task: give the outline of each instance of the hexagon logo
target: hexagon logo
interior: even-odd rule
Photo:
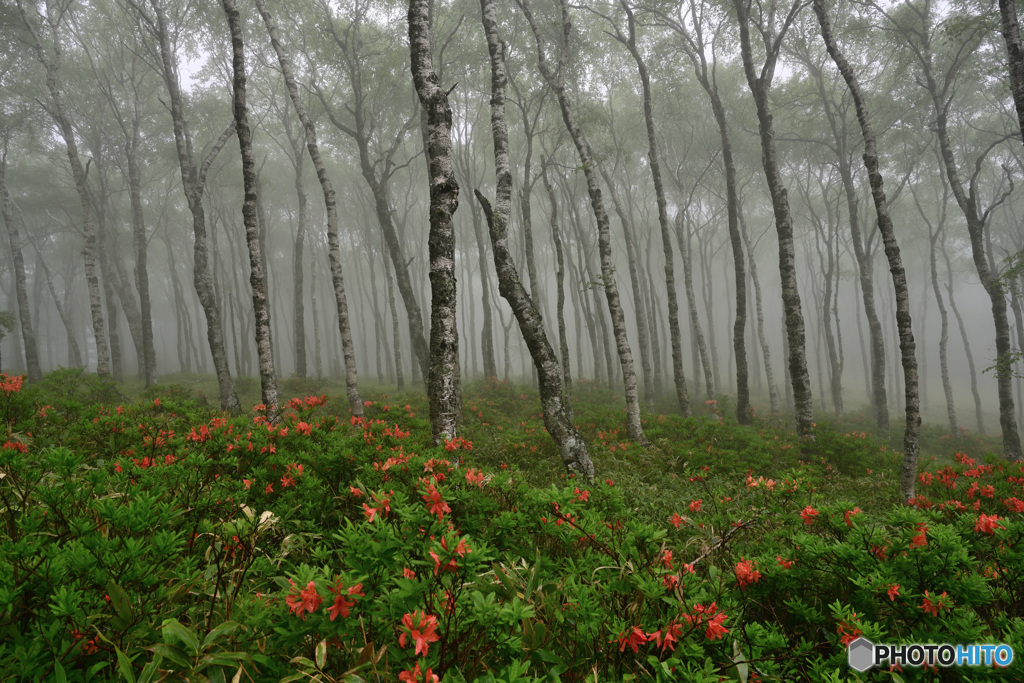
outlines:
[[[863,672],[873,667],[876,663],[874,660],[874,644],[870,641],[863,637],[860,637],[850,643],[848,647],[848,663],[851,668],[859,672]]]

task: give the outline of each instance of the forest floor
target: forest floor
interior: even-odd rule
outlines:
[[[435,680],[812,680],[1024,680],[1024,466],[999,459],[995,439],[925,427],[914,505],[899,505],[900,430],[880,440],[863,414],[818,424],[814,443],[799,443],[785,418],[758,416],[750,427],[736,424],[725,399],[700,405],[700,415],[683,420],[666,404],[643,413],[648,448],[628,442],[621,398],[589,381],[576,382],[575,420],[589,446],[598,476],[590,483],[567,476],[543,427],[535,389],[498,382],[465,385],[460,439],[432,447],[423,391],[365,387],[365,418],[351,419],[339,384],[292,379],[281,382],[288,408],[280,425],[269,425],[261,410],[228,417],[207,404],[217,393],[210,377],[177,375],[146,391],[62,370],[32,388],[7,378],[0,393],[0,418],[8,427],[0,458],[0,667],[9,680]],[[862,635],[875,643],[1007,644],[1018,657],[971,669],[881,665],[861,674],[848,666],[846,646]],[[243,406],[258,402],[257,381],[238,382]]]

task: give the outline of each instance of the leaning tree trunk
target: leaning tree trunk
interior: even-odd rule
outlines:
[[[538,50],[538,65],[545,80],[557,97],[564,124],[577,149],[586,180],[588,192],[598,228],[598,244],[602,278],[623,378],[627,417],[627,427],[630,438],[642,445],[648,444],[641,423],[638,390],[632,355],[627,336],[625,320],[614,275],[610,235],[610,224],[604,205],[590,146],[577,124],[564,83],[567,54],[566,49],[571,30],[571,24],[565,0],[558,0],[561,11],[562,38],[565,42],[557,69],[553,71],[547,61],[541,41],[541,34],[528,3],[524,0],[522,6],[535,38]]]
[[[577,473],[589,481],[593,479],[594,467],[583,439],[573,424],[566,402],[558,360],[546,336],[538,307],[522,285],[508,246],[507,226],[510,213],[512,178],[509,163],[507,126],[504,113],[506,77],[505,73],[504,44],[499,40],[494,0],[481,0],[482,19],[490,55],[492,81],[491,120],[497,181],[495,205],[493,212],[482,193],[475,191],[487,216],[500,293],[511,306],[537,370],[546,429],[558,447],[563,462],[570,471]],[[568,357],[561,306],[565,297],[559,274],[559,319],[563,359],[566,363]],[[553,209],[553,226],[561,271],[561,251]],[[553,199],[553,194],[545,178],[545,184]]]
[[[739,22],[742,61],[748,85],[755,100],[762,154],[762,161],[772,202],[779,245],[779,265],[782,287],[782,298],[788,343],[789,371],[795,405],[797,432],[802,438],[813,438],[813,409],[810,379],[807,367],[805,329],[797,283],[795,249],[792,220],[787,191],[779,170],[775,145],[775,137],[768,97],[782,35],[777,36],[766,57],[766,63],[759,76],[755,71],[750,34],[749,9],[744,0],[734,0]],[[783,34],[795,15],[796,4],[785,20]]]
[[[900,479],[900,492],[906,502],[913,497],[917,472],[920,430],[921,426],[916,348],[912,327],[909,289],[906,276],[888,207],[880,170],[875,138],[866,104],[855,74],[834,39],[823,0],[814,0],[814,10],[818,18],[821,33],[826,49],[846,82],[855,106],[865,145],[863,157],[868,176],[885,253],[890,267],[896,301],[896,319],[900,343],[901,361],[904,373],[905,407],[904,456]]]
[[[6,182],[5,174],[7,165],[7,140],[0,158],[0,204],[3,218],[8,230],[12,259],[14,267],[15,291],[27,369],[28,381],[31,383],[41,381],[42,377],[35,334],[32,325],[26,285],[26,276],[21,237],[14,217],[13,204]]]
[[[290,60],[279,40],[275,22],[267,9],[265,0],[256,0],[256,5],[266,26],[271,42],[279,61],[286,86],[297,115],[304,128],[307,149],[316,172],[324,197],[327,220],[328,252],[345,365],[346,392],[352,416],[362,417],[364,413],[364,407],[358,391],[356,361],[340,254],[336,195],[321,158],[314,125],[300,96],[297,84],[292,73]]]
[[[270,315],[267,298],[263,251],[259,234],[259,222],[257,218],[257,179],[251,132],[247,117],[245,64],[242,27],[238,11],[233,0],[222,0],[232,42],[233,98],[233,110],[242,163],[244,194],[242,213],[250,264],[250,283],[252,294],[259,373],[261,382],[261,400],[266,407],[268,422],[277,422],[279,414],[277,376],[272,349],[272,337]]]
[[[456,437],[459,400],[458,335],[456,321],[455,239],[453,217],[458,205],[458,186],[454,174],[451,157],[451,137],[452,115],[446,91],[441,88],[432,64],[429,10],[429,0],[410,0],[408,14],[412,75],[417,95],[427,117],[427,134],[426,147],[429,159],[429,179],[430,197],[428,250],[430,263],[431,303],[430,354],[428,390],[432,436],[435,446]]]

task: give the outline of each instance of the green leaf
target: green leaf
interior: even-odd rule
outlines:
[[[167,659],[179,666],[186,669],[191,669],[191,661],[185,652],[179,646],[162,643],[158,643],[152,647],[154,653],[159,656]]]
[[[127,593],[111,579],[107,580],[107,590],[116,613],[121,620],[128,623],[132,621],[132,613],[129,599]]]
[[[169,637],[175,638],[191,650],[191,652],[195,657],[201,653],[199,640],[196,635],[177,620],[173,619],[166,619],[163,623],[164,639],[167,643]]]
[[[204,639],[200,649],[204,652],[219,639],[237,629],[241,625],[237,622],[231,621],[227,621],[218,625],[209,632]]]
[[[65,672],[59,660],[55,659],[54,666],[54,680],[58,683],[67,683],[67,680]]]
[[[136,683],[136,679],[134,673],[132,664],[133,660],[129,658],[120,648],[115,645],[115,649],[118,662],[118,668],[123,678],[130,683]]]
[[[219,667],[215,667],[210,673],[209,678],[210,683],[227,683],[225,675],[223,669]]]

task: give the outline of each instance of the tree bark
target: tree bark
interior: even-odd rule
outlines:
[[[507,226],[511,208],[512,177],[509,165],[507,126],[504,113],[506,76],[503,43],[499,40],[494,0],[481,0],[482,21],[489,49],[492,81],[491,112],[491,127],[494,144],[497,185],[494,211],[480,192],[475,192],[487,215],[495,266],[499,281],[499,291],[512,308],[538,373],[545,426],[558,447],[563,462],[569,471],[577,473],[589,481],[593,479],[594,467],[583,439],[572,423],[571,411],[567,412],[566,390],[555,353],[548,341],[538,307],[522,285],[508,246]],[[567,345],[564,335],[564,322],[561,315],[565,295],[558,275],[560,328],[563,362],[567,362]],[[553,209],[552,226],[559,258],[559,274],[561,274],[561,248]]]
[[[364,406],[358,390],[358,379],[343,272],[341,261],[336,198],[334,189],[320,156],[315,127],[299,94],[298,87],[291,70],[291,63],[278,37],[276,25],[266,6],[265,0],[256,0],[256,6],[262,17],[279,62],[289,95],[305,132],[306,146],[323,192],[327,219],[328,252],[338,317],[338,322],[345,364],[346,392],[350,410],[353,416],[361,417],[364,413]]]
[[[804,322],[797,283],[793,227],[787,192],[779,170],[775,146],[775,137],[768,96],[773,78],[781,40],[791,24],[801,3],[797,0],[787,12],[781,30],[776,33],[772,28],[764,27],[762,34],[766,50],[766,59],[759,75],[755,71],[750,34],[750,9],[745,0],[734,0],[739,23],[742,61],[748,85],[755,101],[762,152],[762,161],[772,201],[779,244],[779,266],[782,284],[782,298],[789,350],[789,369],[795,405],[797,432],[802,438],[813,438],[813,417],[812,394],[806,359],[806,346]],[[770,20],[774,19],[774,5]]]
[[[520,5],[523,9],[536,41],[538,52],[538,65],[545,80],[557,97],[564,123],[577,149],[586,179],[589,197],[598,227],[598,244],[601,266],[601,273],[622,373],[627,417],[627,427],[630,438],[642,445],[648,444],[641,423],[638,391],[631,349],[628,341],[624,316],[613,270],[609,220],[605,210],[590,145],[576,122],[564,84],[568,42],[571,32],[571,25],[565,0],[559,0],[562,21],[561,32],[564,43],[557,68],[553,71],[547,61],[538,26],[529,7],[528,0],[522,0]]]
[[[256,168],[252,145],[252,137],[247,115],[245,59],[241,21],[234,0],[221,0],[227,20],[232,46],[232,70],[233,110],[242,163],[244,194],[242,213],[248,249],[250,272],[250,281],[255,321],[255,333],[262,402],[266,407],[267,420],[274,424],[279,418],[279,404],[276,368],[272,351],[272,335],[270,313],[267,300],[264,251],[257,214],[257,185]]]
[[[917,473],[921,422],[915,338],[913,334],[908,283],[888,206],[880,169],[875,137],[867,107],[855,74],[834,39],[823,0],[813,0],[814,11],[817,15],[823,41],[830,56],[843,76],[855,105],[865,147],[863,155],[886,257],[889,264],[896,304],[896,319],[904,378],[905,412],[906,419],[903,444],[904,455],[900,478],[900,492],[905,502],[914,496]]]
[[[1017,114],[1020,129],[1024,135],[1024,49],[1022,45],[1016,4],[1015,0],[998,0],[1001,22],[1001,30],[1007,50],[1009,83]]]
[[[428,388],[432,437],[436,446],[456,437],[459,396],[458,335],[456,324],[455,238],[453,216],[458,206],[458,188],[451,162],[451,137],[452,115],[447,92],[442,89],[432,64],[431,42],[428,0],[410,0],[408,15],[412,76],[419,100],[426,114],[428,138],[425,142],[429,160],[430,222],[428,245],[430,264],[431,302],[430,353]]]

